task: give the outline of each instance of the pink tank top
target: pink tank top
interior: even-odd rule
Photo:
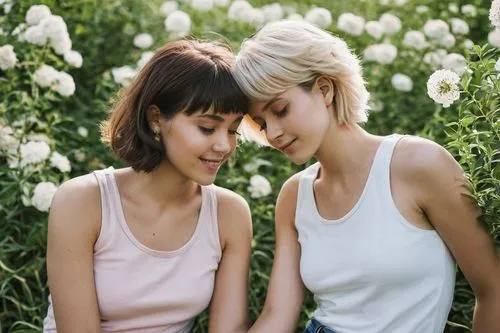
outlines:
[[[136,239],[127,225],[122,208],[113,168],[94,171],[100,187],[102,214],[101,230],[94,247],[94,272],[101,323],[101,332],[147,332],[186,333],[190,331],[195,317],[207,307],[213,294],[215,275],[222,254],[219,239],[217,221],[217,206],[215,185],[202,186],[202,200],[198,223],[190,240],[179,249],[172,251],[159,251],[148,248]],[[47,315],[44,321],[44,332],[56,332],[56,328],[51,299],[49,295],[49,306]]]

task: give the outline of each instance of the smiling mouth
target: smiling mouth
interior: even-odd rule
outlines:
[[[280,150],[283,151],[285,150],[293,144],[296,140],[297,139],[294,139],[288,143],[287,144],[277,148]]]
[[[199,160],[211,171],[216,171],[221,166],[224,161],[224,159],[209,159],[201,158],[200,156]]]

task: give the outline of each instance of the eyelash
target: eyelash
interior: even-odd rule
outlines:
[[[278,118],[282,118],[286,116],[288,112],[288,106],[287,106],[282,109],[282,110],[275,112],[274,111],[274,115]],[[260,131],[262,131],[266,129],[266,127],[265,123],[262,125],[260,125]]]
[[[200,126],[199,127],[200,131],[205,134],[208,135],[214,134],[215,130],[214,128],[208,128]],[[230,135],[239,135],[241,134],[237,131],[232,131],[230,130],[228,131]]]

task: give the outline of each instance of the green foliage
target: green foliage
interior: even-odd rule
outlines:
[[[35,138],[45,140],[52,152],[57,151],[71,161],[71,171],[61,172],[47,160],[21,168],[11,167],[19,153],[0,149],[0,276],[0,332],[39,332],[46,312],[48,291],[45,264],[47,214],[32,206],[34,187],[41,182],[51,182],[57,185],[70,178],[110,165],[122,165],[99,140],[99,124],[106,117],[112,100],[121,87],[113,80],[112,69],[126,65],[135,66],[143,51],[133,46],[133,36],[148,31],[154,38],[152,50],[162,45],[171,38],[164,28],[164,18],[157,12],[163,0],[144,1],[140,0],[77,0],[67,1],[45,0],[15,1],[10,14],[0,16],[0,26],[6,34],[0,34],[0,46],[12,43],[19,61],[15,68],[0,72],[0,137],[7,126],[12,132],[11,136],[22,145]],[[382,6],[375,0],[354,2],[321,0],[293,1],[279,1],[303,15],[313,6],[330,8],[334,21],[328,29],[344,38],[360,57],[367,46],[379,42],[366,34],[356,37],[338,30],[335,22],[340,13],[351,12],[376,21],[383,13],[390,12],[403,19],[403,30],[383,40],[392,43],[400,50],[396,61],[388,66],[364,61],[365,76],[374,101],[382,106],[380,112],[373,111],[365,128],[374,133],[419,133],[446,145],[469,175],[474,195],[483,211],[482,219],[499,244],[500,192],[499,141],[499,73],[493,69],[499,53],[485,48],[476,48],[471,52],[469,64],[471,72],[462,76],[462,99],[447,109],[435,105],[426,93],[425,84],[429,76],[436,68],[422,61],[425,53],[437,49],[435,45],[419,52],[401,44],[406,30],[419,30],[427,19],[461,17],[449,9],[449,1],[411,1],[404,7]],[[281,186],[286,179],[304,167],[296,166],[274,150],[243,143],[232,159],[220,171],[216,183],[238,192],[248,200],[252,209],[254,234],[249,296],[251,320],[255,320],[262,309],[274,254],[274,204]],[[10,33],[23,21],[30,6],[41,3],[48,5],[53,14],[62,16],[68,26],[74,49],[83,54],[82,68],[72,68],[47,45],[39,46],[20,41]],[[192,20],[192,33],[195,38],[226,40],[236,50],[243,39],[255,32],[255,26],[230,20],[227,16],[227,8],[220,7],[208,12],[197,12],[185,2],[179,2],[179,7],[190,15]],[[63,97],[51,89],[41,87],[35,83],[34,73],[43,63],[70,74],[76,83],[75,95]],[[464,278],[459,278],[450,319],[466,327],[470,325],[474,297]],[[468,36],[459,36],[456,45],[447,52],[465,53],[461,43],[466,37],[481,45],[487,36],[487,9],[481,0],[471,0],[478,8],[478,16],[465,18],[471,29]],[[265,176],[271,182],[272,194],[259,198],[252,198],[248,190],[250,177],[257,174]],[[412,77],[414,87],[411,92],[399,92],[390,85],[392,76],[396,71]],[[313,298],[308,294],[298,330],[303,328],[314,306]],[[206,312],[198,318],[194,333],[205,332],[208,318]],[[415,14],[415,6],[424,4],[430,8],[427,13]],[[270,4],[270,0],[253,0],[254,7]],[[87,136],[78,133],[81,126],[89,132]]]
[[[469,64],[470,71],[463,76],[461,83],[463,91],[458,108],[458,117],[452,117],[446,127],[445,147],[453,154],[464,169],[470,182],[473,197],[480,207],[482,212],[480,220],[492,235],[498,248],[500,245],[500,85],[500,72],[494,68],[499,54],[498,50],[489,49],[486,45],[482,47],[476,46],[471,53],[471,60]],[[471,322],[474,303],[474,298],[471,290],[462,274],[459,274],[455,295],[455,302],[453,306],[452,320],[466,325]]]

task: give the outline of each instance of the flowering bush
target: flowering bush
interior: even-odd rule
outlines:
[[[365,127],[375,133],[420,133],[446,145],[470,175],[475,195],[484,211],[484,220],[498,241],[499,188],[498,145],[498,70],[498,53],[474,46],[488,43],[490,47],[500,48],[500,28],[498,24],[498,0],[486,8],[480,0],[471,0],[460,6],[451,1],[434,2],[423,5],[418,1],[396,0],[369,0],[357,3],[314,0],[280,3],[270,0],[152,0],[109,0],[99,2],[99,8],[92,2],[58,2],[51,0],[0,0],[0,24],[0,235],[0,299],[0,331],[18,332],[39,331],[47,306],[45,260],[47,212],[57,186],[66,179],[111,165],[119,167],[120,163],[99,140],[99,124],[106,116],[110,101],[120,88],[129,84],[152,55],[154,50],[168,40],[192,35],[203,39],[226,39],[236,51],[243,39],[267,22],[283,18],[308,21],[343,37],[364,62],[365,77],[371,92],[371,116]],[[254,320],[262,308],[271,268],[274,248],[274,204],[278,192],[285,179],[306,166],[296,166],[274,150],[243,143],[234,156],[220,171],[216,182],[243,195],[251,204],[254,227],[253,254],[250,279],[250,318]],[[451,320],[470,327],[472,294],[463,279],[459,279]],[[302,328],[315,305],[309,294],[299,323]],[[194,332],[206,332],[207,314],[200,316]]]

